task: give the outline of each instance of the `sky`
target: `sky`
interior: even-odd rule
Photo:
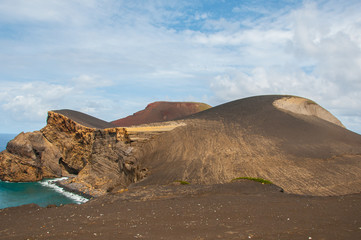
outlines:
[[[156,101],[189,101],[204,102],[214,106],[234,100],[257,95],[284,94],[306,97],[316,102],[336,116],[350,130],[361,133],[361,13],[361,0],[302,1],[292,0],[220,0],[188,1],[156,0],[150,1],[90,0],[0,0],[0,133],[15,133],[38,130],[46,125],[47,110],[72,109],[109,121],[121,118],[143,109],[150,103]]]

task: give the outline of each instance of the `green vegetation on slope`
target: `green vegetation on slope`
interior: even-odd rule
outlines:
[[[177,182],[181,184],[182,185],[189,185],[190,183],[186,181],[181,180],[177,180],[173,182]]]
[[[231,180],[233,181],[241,179],[244,179],[254,181],[259,182],[263,184],[273,184],[271,181],[260,178],[246,177],[239,177]]]

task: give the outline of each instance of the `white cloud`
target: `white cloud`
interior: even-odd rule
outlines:
[[[360,122],[359,116],[355,112],[361,112],[361,105],[357,96],[361,96],[361,32],[361,20],[359,14],[354,11],[355,5],[339,6],[337,2],[334,1],[318,5],[312,2],[308,2],[301,8],[283,16],[273,24],[258,22],[255,28],[238,33],[239,41],[234,43],[240,47],[240,51],[249,54],[249,67],[245,69],[232,69],[216,76],[211,82],[211,86],[217,97],[218,101],[227,100],[259,94],[292,94],[307,97],[317,101],[336,115],[348,125],[355,127],[355,122]],[[351,123],[351,115],[357,119]],[[356,128],[360,133],[361,125]],[[283,24],[282,19],[287,21]]]
[[[29,82],[25,84],[21,82],[6,82],[0,90],[0,99],[1,101],[0,110],[3,114],[12,119],[12,124],[18,123],[17,128],[23,128],[20,130],[37,130],[44,126],[44,122],[48,111],[67,108],[80,111],[100,117],[115,107],[113,102],[105,98],[98,95],[93,95],[93,91],[104,84],[100,83],[95,83],[96,79],[91,78],[86,75],[81,75],[81,81],[76,84],[72,84],[73,80],[79,78],[74,78],[70,81],[64,81],[64,83],[50,83],[38,81],[34,82]],[[37,129],[26,129],[29,127],[20,124],[23,122],[30,126],[32,125],[37,127]],[[5,119],[0,120],[5,122]]]
[[[0,91],[1,106],[4,116],[9,113],[13,116],[38,116],[39,112],[66,107],[87,112],[107,120],[112,120],[139,110],[153,100],[161,100],[167,96],[172,100],[191,98],[195,101],[210,100],[212,105],[252,95],[277,93],[299,95],[311,98],[339,116],[360,118],[355,112],[361,112],[361,108],[356,96],[360,96],[361,56],[361,16],[359,12],[361,5],[358,1],[305,1],[300,8],[289,10],[295,5],[285,6],[288,0],[271,9],[267,4],[260,5],[236,3],[227,14],[213,14],[220,9],[207,9],[207,4],[190,1],[114,1],[80,0],[74,1],[6,0],[0,2],[0,26],[4,26],[0,36],[0,61],[1,65],[0,80],[3,87]]]
[[[195,20],[200,21],[198,20],[203,20],[208,18],[208,14],[206,13],[196,13],[194,17]]]
[[[314,87],[322,87],[320,86],[315,86],[315,79],[314,77],[299,71],[284,73],[285,70],[279,69],[272,70],[259,67],[251,69],[249,72],[244,71],[244,72],[236,70],[225,74],[216,76],[214,80],[211,83],[211,88],[216,92],[216,96],[220,99],[223,99],[228,101],[253,95],[276,94],[298,94],[302,96],[308,96]]]
[[[99,76],[92,76],[84,74],[83,74],[76,77],[72,78],[71,84],[72,82],[76,87],[86,89],[86,88],[90,88],[105,87],[110,86],[114,83],[110,80],[104,79]]]
[[[4,0],[0,2],[0,20],[13,23],[21,22],[25,22],[52,23],[50,22],[57,23],[83,24],[88,21],[84,14],[81,13],[81,9],[89,11],[97,7],[96,1],[92,0],[75,0],[71,1],[67,0],[60,1],[56,0],[34,0],[30,1],[26,0]],[[92,13],[96,13],[95,11]]]
[[[33,82],[25,84],[19,83],[7,83],[0,91],[0,97],[2,101],[1,108],[6,111],[10,113],[14,119],[19,120],[37,121],[45,119],[47,111],[50,110],[59,102],[73,91],[72,87],[66,87],[58,85],[50,84],[43,82]]]

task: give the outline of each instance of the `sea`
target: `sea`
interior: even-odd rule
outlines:
[[[68,192],[54,184],[55,181],[65,179],[63,178],[56,179],[45,179],[41,181],[35,182],[18,183],[3,181],[0,180],[0,209],[18,206],[26,204],[34,203],[42,207],[45,207],[49,205],[56,205],[58,206],[72,203],[79,204],[86,202],[88,199],[74,193]],[[0,134],[0,152],[6,149],[7,142],[14,138],[17,134]]]

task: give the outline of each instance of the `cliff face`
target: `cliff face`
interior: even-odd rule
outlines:
[[[76,122],[62,114],[50,111],[48,114],[47,125],[39,131],[19,134],[16,138],[9,142],[6,150],[0,153],[0,179],[8,181],[36,181],[47,178],[75,175],[76,177],[71,180],[71,183],[87,188],[88,193],[96,195],[104,193],[118,186],[126,186],[131,183],[137,181],[145,176],[146,169],[140,169],[135,158],[132,155],[133,149],[130,145],[130,140],[126,130],[123,128],[115,128],[99,129],[87,127]]]
[[[0,154],[0,179],[7,181],[36,181],[45,178],[58,177],[62,175],[62,170],[58,163],[59,159],[61,159],[61,154],[59,150],[45,138],[41,132],[38,131],[30,133],[21,133],[14,139],[7,144],[7,149]]]

